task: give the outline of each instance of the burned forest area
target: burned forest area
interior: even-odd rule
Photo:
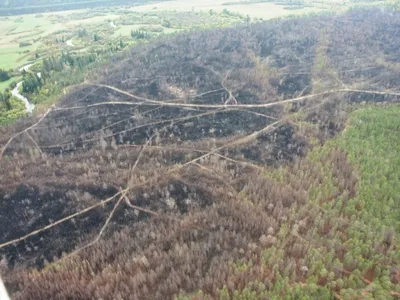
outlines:
[[[361,108],[378,110],[398,107],[400,94],[400,12],[387,9],[358,9],[342,15],[314,16],[180,34],[136,46],[110,59],[107,65],[91,73],[83,84],[75,86],[54,105],[42,113],[0,128],[0,273],[12,299],[400,299],[400,263],[398,243],[394,236],[400,229],[370,217],[374,212],[360,197],[362,171],[340,141],[342,135],[353,136],[351,115]]]

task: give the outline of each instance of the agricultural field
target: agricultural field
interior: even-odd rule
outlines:
[[[140,42],[113,55],[97,65],[94,56],[73,56],[66,53],[59,58],[43,60],[43,75],[47,80],[40,93],[32,92],[32,102],[38,103],[53,89],[63,94],[60,99],[40,111],[13,124],[0,127],[0,228],[7,228],[0,232],[0,273],[13,299],[178,299],[236,299],[384,299],[395,300],[400,297],[399,204],[400,57],[397,50],[400,46],[400,10],[370,8],[353,10],[342,14],[326,14],[203,30],[188,31],[180,18],[164,17],[173,12],[163,12],[163,23],[182,32]],[[113,20],[115,26],[152,26],[155,33],[160,24],[123,17]],[[149,31],[134,27],[131,38],[143,39]],[[24,89],[35,87],[37,77],[27,74]],[[90,61],[91,69],[83,76],[73,72]],[[86,50],[85,38],[65,35],[64,40],[80,41]],[[57,90],[55,82],[68,82],[69,89]],[[115,33],[115,28],[106,21],[99,25]],[[205,17],[194,10],[191,16]]]

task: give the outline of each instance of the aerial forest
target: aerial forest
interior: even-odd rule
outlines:
[[[340,15],[325,15],[283,19],[254,24],[243,23],[234,27],[164,36],[147,43],[140,43],[111,57],[107,64],[87,74],[84,81],[70,88],[57,103],[41,112],[0,128],[0,273],[12,299],[290,299],[400,299],[400,104],[400,12],[387,9],[356,9]]]

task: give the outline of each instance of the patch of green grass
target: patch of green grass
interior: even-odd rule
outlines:
[[[30,34],[28,34],[19,38],[18,39],[19,43],[21,41],[29,42],[31,42],[35,39],[39,39],[41,36],[43,32],[44,31],[37,31],[36,29],[36,31]]]
[[[21,80],[19,79],[22,77],[13,77],[8,80],[1,82],[0,83],[0,92],[1,92],[7,88],[9,88],[9,86],[13,81],[17,83],[17,82]]]
[[[33,15],[23,15],[25,16],[21,16],[11,17],[9,20],[15,28],[12,32],[13,34],[18,33],[30,31],[36,28],[49,26],[51,25],[51,21],[46,18],[37,18]],[[20,20],[17,22],[15,21]]]
[[[311,6],[296,10],[295,11],[286,9],[284,6],[275,4],[271,2],[257,2],[249,4],[250,3],[236,3],[232,5],[226,5],[226,3],[232,1],[220,0],[211,1],[205,4],[203,0],[185,1],[187,0],[179,0],[171,2],[162,2],[155,5],[151,4],[140,6],[134,8],[135,11],[148,12],[174,11],[183,12],[189,12],[193,11],[198,12],[207,12],[210,10],[221,13],[225,9],[231,12],[238,13],[244,15],[248,15],[253,18],[260,18],[267,19],[283,17],[295,14],[306,14],[312,12],[319,12],[325,10],[322,8]]]
[[[14,69],[26,64],[30,60],[33,58],[38,45],[33,45],[25,47],[18,47],[18,46],[10,48],[0,48],[0,68],[6,69],[6,70],[10,69]]]

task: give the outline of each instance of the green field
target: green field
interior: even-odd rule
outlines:
[[[171,1],[154,4],[145,5],[134,8],[137,11],[145,12],[150,11],[208,11],[211,9],[217,12],[221,12],[225,9],[237,13],[248,15],[253,18],[257,18],[268,19],[288,16],[295,14],[303,14],[313,12],[318,13],[329,8],[314,5],[295,10],[297,11],[286,9],[286,5],[279,5],[272,2],[242,3],[238,1],[234,1],[218,0],[214,1],[208,0],[203,1],[201,0],[188,1],[182,0],[177,0],[175,1]]]
[[[175,0],[154,4],[150,4],[136,7],[132,10],[144,12],[154,11],[208,11],[211,9],[215,11],[220,12],[226,9],[233,12],[248,15],[252,18],[261,18],[265,20],[275,18],[286,17],[290,15],[299,15],[312,13],[331,12],[337,12],[344,11],[356,4],[354,2],[334,0],[316,1],[312,0],[298,1],[298,3],[302,2],[302,5],[292,5],[297,1],[275,1],[275,2],[243,0],[195,0],[191,1],[181,0]],[[365,5],[382,4],[382,1],[368,2],[359,1],[356,5]]]
[[[13,77],[15,78],[10,78],[10,79],[6,81],[0,82],[0,91],[2,91],[9,87],[9,86],[13,81],[17,82],[21,80],[21,77]]]
[[[16,46],[8,48],[0,48],[0,60],[1,58],[0,68],[8,70],[11,69],[18,69],[26,64],[30,61],[34,59],[34,55],[36,50],[39,45],[33,45],[26,47],[20,48]]]

